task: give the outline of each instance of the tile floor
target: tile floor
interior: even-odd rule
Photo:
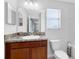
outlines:
[[[71,58],[68,59],[75,59],[71,57]]]
[[[57,59],[59,58],[52,57],[50,58],[47,59]],[[69,59],[73,59],[71,56]]]

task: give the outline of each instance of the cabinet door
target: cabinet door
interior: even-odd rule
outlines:
[[[47,48],[45,47],[38,47],[36,48],[32,48],[32,52],[31,50],[32,54],[32,57],[30,58],[35,59],[47,59]]]
[[[11,49],[10,55],[11,53],[10,59],[29,59],[29,48],[20,48],[16,49]]]

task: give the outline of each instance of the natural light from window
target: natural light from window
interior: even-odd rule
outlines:
[[[57,29],[61,28],[61,11],[58,9],[47,9],[47,15],[46,13],[47,19],[47,29]]]

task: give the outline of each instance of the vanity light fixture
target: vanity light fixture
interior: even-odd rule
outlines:
[[[25,1],[25,5],[28,5],[28,3],[29,2]]]
[[[29,1],[27,0],[25,0],[24,6],[28,9],[29,9]]]
[[[34,4],[37,9],[39,6],[37,2],[34,3]]]
[[[30,2],[29,3],[29,7],[30,9],[34,9],[34,5],[32,1]]]
[[[37,2],[37,1],[32,0],[28,0],[24,2],[26,3],[24,4],[27,9],[38,9],[39,7],[38,3]]]

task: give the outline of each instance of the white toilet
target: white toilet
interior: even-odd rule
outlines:
[[[69,59],[68,55],[67,54],[67,53],[60,49],[61,47],[61,43],[63,43],[59,41],[61,40],[50,40],[51,48],[53,51],[54,49],[55,58],[58,59]]]

